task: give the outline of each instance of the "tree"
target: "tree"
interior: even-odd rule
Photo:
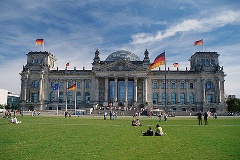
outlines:
[[[231,112],[239,112],[240,110],[240,100],[236,98],[233,98],[226,101],[226,102],[228,106],[227,107],[228,111]]]

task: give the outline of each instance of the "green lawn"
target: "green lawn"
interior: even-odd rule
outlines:
[[[218,117],[218,119],[209,118],[209,125],[205,125],[199,126],[196,117],[169,117],[167,122],[159,122],[157,117],[150,118],[148,117],[139,117],[143,126],[136,127],[131,125],[132,117],[120,117],[116,120],[108,120],[104,121],[102,117],[90,117],[92,116],[64,118],[63,116],[51,116],[47,117],[41,116],[24,116],[17,119],[23,122],[20,124],[8,124],[8,119],[4,118],[0,118],[0,135],[1,133],[0,145],[1,153],[0,160],[9,159],[19,160],[24,159],[43,159],[41,160],[50,159],[94,159],[135,160],[146,159],[150,160],[161,159],[176,159],[180,160],[195,159],[197,160],[202,159],[228,159],[240,159],[240,117]],[[149,126],[155,127],[158,122],[160,124],[167,135],[160,137],[145,137],[141,135],[141,131],[146,131]]]

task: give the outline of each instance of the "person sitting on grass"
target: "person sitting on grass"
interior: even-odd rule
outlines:
[[[138,119],[135,120],[135,118],[132,122],[132,126],[141,126],[140,120]]]
[[[18,121],[16,117],[17,116],[14,116],[13,121],[14,124],[18,124],[22,122],[20,121]]]
[[[14,118],[10,118],[9,123],[12,124],[18,124],[22,122],[20,121],[18,121],[15,115]]]
[[[155,133],[155,136],[160,136],[164,135],[162,128],[162,126],[161,128],[159,124],[157,124],[156,127],[157,129]]]
[[[149,127],[149,129],[145,132],[142,131],[143,136],[153,136],[154,134],[154,133],[151,127]]]

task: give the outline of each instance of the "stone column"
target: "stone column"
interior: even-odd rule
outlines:
[[[125,77],[125,99],[124,106],[128,106],[128,77]]]
[[[161,92],[162,86],[162,81],[159,80],[158,85],[158,103],[162,104],[162,96]]]
[[[186,84],[186,103],[189,103],[189,81],[187,79]]]
[[[206,98],[205,85],[205,80],[203,78],[202,82],[204,83],[202,85],[203,89],[203,102],[206,103]]]
[[[126,76],[125,81],[125,102],[129,101],[128,100],[128,78]]]
[[[82,103],[83,101],[85,105],[85,82],[84,78],[81,82],[82,90],[81,89],[81,93]]]
[[[144,96],[145,102],[148,102],[147,95],[147,84],[148,80],[147,82],[147,77],[145,77],[144,82]]]
[[[96,81],[95,88],[96,86],[95,90],[96,94],[95,92],[96,98],[95,99],[98,103],[99,101],[99,81],[98,77],[96,77]]]
[[[220,100],[219,98],[220,101],[219,102],[221,103],[225,101],[224,92],[224,81],[225,80],[221,79],[219,81],[220,85],[219,83],[220,87],[219,91],[220,97],[219,96]]]
[[[114,87],[114,101],[117,102],[118,100],[117,95],[118,97],[118,78],[116,77],[114,77],[114,82],[115,80]]]
[[[178,80],[176,84],[177,86],[176,85],[177,89],[177,104],[180,104],[180,96],[181,94],[179,89],[181,84],[180,80],[179,82]],[[186,97],[185,96],[185,98],[186,98]],[[184,99],[184,101],[185,101],[185,100]]]
[[[134,102],[138,103],[137,102],[137,77],[134,77]]]
[[[108,77],[105,77],[105,100],[104,98],[105,102],[108,102],[108,94],[109,86],[108,81]]]
[[[41,112],[43,109],[43,103],[42,105],[43,99],[43,94],[44,96],[43,89],[43,75],[41,75],[41,77],[39,81],[39,93],[38,97],[39,95],[40,108]]]

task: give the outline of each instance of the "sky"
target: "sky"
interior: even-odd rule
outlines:
[[[192,0],[99,0],[35,0],[0,0],[0,7],[0,88],[8,90],[16,94],[20,94],[21,84],[21,78],[19,74],[22,70],[27,61],[27,53],[31,51],[40,51],[43,49],[41,45],[35,45],[35,39],[45,39],[44,50],[51,52],[57,59],[56,65],[60,69],[65,69],[65,63],[70,62],[69,70],[75,68],[80,69],[91,69],[96,49],[100,51],[100,59],[104,60],[112,53],[121,50],[126,50],[136,54],[142,61],[144,58],[144,52],[147,48],[149,52],[150,61],[153,62],[156,56],[165,50],[167,66],[172,70],[177,70],[173,66],[174,61],[179,63],[179,70],[184,70],[190,67],[189,59],[195,52],[202,51],[216,51],[219,55],[219,65],[222,66],[225,74],[225,95],[235,95],[240,99],[240,69],[239,65],[240,59],[240,0],[204,0],[200,1]],[[194,42],[203,38],[203,46],[193,46]]]

